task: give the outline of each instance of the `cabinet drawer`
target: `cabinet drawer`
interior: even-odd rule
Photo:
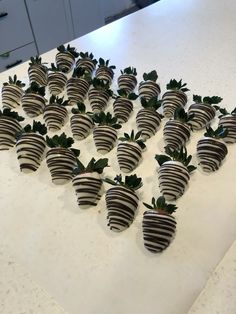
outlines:
[[[10,68],[21,63],[22,63],[27,60],[30,59],[31,56],[33,56],[37,55],[37,53],[34,42],[21,48],[19,48],[13,51],[9,52],[9,55],[5,57],[1,56],[0,57],[0,72],[1,72]]]
[[[24,0],[0,0],[0,36],[1,40],[0,45],[0,54],[10,51],[23,46],[34,41],[25,5]],[[7,14],[5,17],[3,13]]]

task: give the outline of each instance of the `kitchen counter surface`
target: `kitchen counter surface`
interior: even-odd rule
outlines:
[[[234,195],[236,146],[228,145],[229,152],[221,168],[215,173],[205,174],[199,169],[192,175],[187,191],[177,202],[178,209],[175,215],[177,222],[177,232],[175,238],[169,248],[161,254],[152,254],[144,249],[141,230],[142,215],[145,210],[141,202],[134,222],[129,229],[119,234],[109,231],[106,220],[106,212],[104,194],[97,207],[82,211],[78,206],[71,182],[64,186],[54,186],[51,182],[45,159],[37,172],[27,175],[20,172],[16,156],[15,148],[0,153],[0,218],[0,236],[2,245],[8,247],[12,256],[30,275],[34,281],[68,313],[137,314],[182,314],[187,313],[216,267],[236,238],[236,199]],[[192,103],[192,94],[207,95],[217,95],[223,98],[222,105],[230,110],[235,107],[236,43],[234,31],[236,27],[235,13],[236,7],[235,1],[191,0],[164,0],[71,42],[80,51],[90,51],[98,58],[110,59],[110,63],[117,66],[113,89],[117,89],[116,80],[120,70],[128,66],[136,66],[140,82],[143,73],[156,69],[159,75],[158,81],[164,93],[166,84],[171,78],[182,79],[190,87],[188,106]],[[148,203],[153,195],[160,196],[156,172],[158,167],[154,159],[155,154],[163,152],[162,128],[166,120],[156,135],[148,141],[143,161],[134,173],[143,177],[144,184],[139,193],[140,200]],[[75,147],[81,149],[81,159],[86,162],[91,158],[91,154],[98,158],[91,136],[82,143],[76,142]],[[27,63],[0,74],[1,83],[6,81],[9,75],[16,74],[27,83]],[[111,177],[119,172],[115,149],[107,155],[111,166],[104,173]],[[194,132],[187,148],[196,164],[196,144],[204,132]],[[140,107],[138,99],[131,120],[120,132],[135,129],[135,114]],[[56,49],[42,55],[43,61],[50,63],[54,61]],[[70,134],[69,124],[62,129]],[[107,109],[112,111],[112,101]],[[43,313],[54,313],[49,310]],[[0,301],[4,302],[3,294]]]

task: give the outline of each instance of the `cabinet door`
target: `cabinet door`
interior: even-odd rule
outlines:
[[[22,63],[27,60],[30,59],[31,56],[35,56],[37,53],[34,42],[25,46],[17,49],[5,54],[6,55],[0,55],[0,72],[11,68],[17,65]]]
[[[75,37],[77,38],[103,26],[105,22],[104,14],[102,6],[102,0],[70,0],[74,29]]]
[[[9,51],[11,51],[19,47],[21,47],[34,41],[25,5],[24,0],[0,0],[0,55]]]
[[[56,47],[67,42],[72,40],[74,38],[73,29],[71,18],[70,5],[69,0],[26,0],[26,2],[31,22],[34,34],[36,39],[36,43],[40,54]]]

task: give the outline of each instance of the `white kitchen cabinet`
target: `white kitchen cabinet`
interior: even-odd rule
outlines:
[[[73,21],[75,38],[79,37],[88,33],[103,26],[105,23],[105,19],[103,7],[103,1],[101,0],[95,0],[97,1],[91,0],[70,0],[72,16]]]
[[[54,48],[58,46],[74,39],[73,24],[72,24],[70,8],[70,0],[26,0],[26,4],[27,6],[30,19],[38,50],[40,54]]]
[[[0,72],[6,70],[19,64],[29,59],[32,56],[38,55],[37,54],[36,48],[34,43],[32,43],[22,47],[4,54],[0,56]]]
[[[0,71],[2,71],[20,63],[28,59],[32,55],[37,54],[35,43],[27,13],[24,0],[0,0],[0,63]]]
[[[26,9],[25,4],[23,0],[0,0],[0,16],[3,15],[0,18],[0,39],[1,37],[0,46],[0,55],[6,52],[11,51],[17,48],[33,42],[34,40],[30,25],[28,18]]]

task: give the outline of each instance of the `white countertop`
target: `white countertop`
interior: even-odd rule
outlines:
[[[231,144],[226,160],[218,172],[207,175],[198,170],[191,177],[189,188],[177,204],[179,208],[176,214],[177,224],[177,235],[170,247],[162,254],[154,255],[146,251],[143,246],[141,227],[142,215],[145,209],[141,204],[135,221],[128,230],[119,234],[112,233],[107,227],[104,195],[97,207],[86,210],[79,209],[71,183],[64,186],[54,186],[51,182],[45,159],[37,172],[29,175],[21,174],[16,158],[15,149],[5,152],[0,152],[0,202],[0,235],[2,246],[7,245],[14,259],[28,271],[35,282],[53,298],[67,313],[138,314],[183,314],[187,312],[203,288],[209,277],[228,249],[236,238],[236,199],[234,195],[236,146]],[[166,84],[171,78],[182,79],[190,88],[188,105],[190,105],[192,94],[223,96],[222,107],[235,108],[236,42],[235,35],[236,23],[235,16],[236,2],[232,0],[226,2],[210,0],[163,0],[158,3],[71,42],[80,51],[90,51],[98,58],[110,59],[112,64],[117,65],[116,78],[119,74],[119,70],[131,65],[137,68],[139,82],[143,73],[156,69],[159,75],[160,84],[163,92]],[[156,172],[157,166],[154,155],[163,151],[162,127],[156,135],[147,142],[147,147],[142,164],[134,172],[144,178],[144,185],[139,194],[141,201],[149,202],[152,196],[160,196]],[[91,135],[84,143],[77,142],[75,147],[80,148],[82,161],[88,161],[92,154],[98,158]],[[0,81],[5,82],[9,75],[15,74],[27,81],[27,63],[0,74]],[[105,171],[110,177],[119,172],[114,150],[108,155],[111,167]],[[203,132],[196,132],[187,146],[189,152],[195,156],[197,140],[202,136]],[[129,123],[119,132],[128,131],[135,127],[135,114],[141,105],[136,100],[137,107]],[[43,55],[43,61],[50,62],[54,61],[56,49]],[[62,129],[70,134],[69,124]],[[107,109],[112,110],[112,101]],[[116,89],[116,79],[112,87]]]

